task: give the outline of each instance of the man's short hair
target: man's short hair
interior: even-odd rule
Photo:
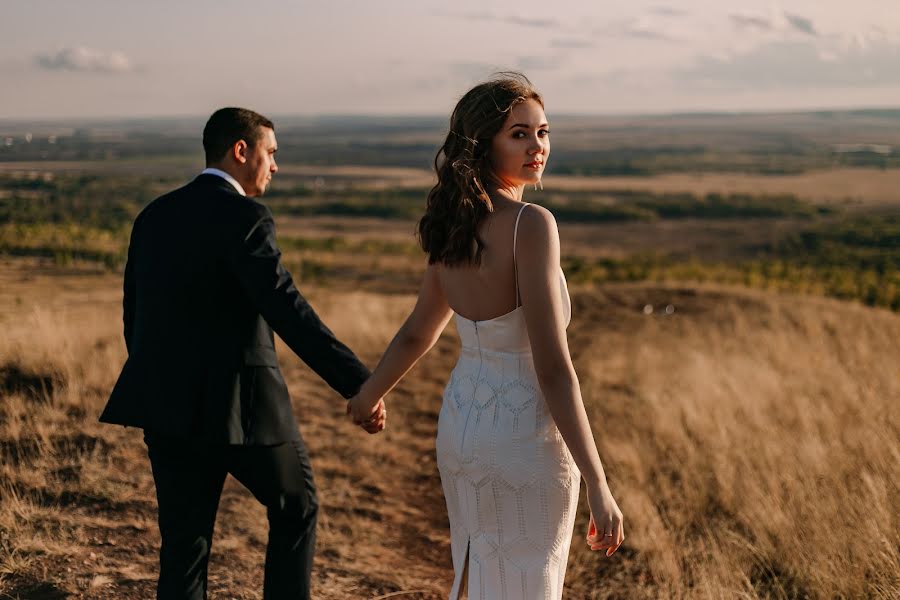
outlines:
[[[210,117],[203,130],[203,144],[207,164],[215,164],[222,160],[231,147],[240,140],[246,141],[249,146],[255,145],[262,135],[261,128],[271,128],[274,132],[274,126],[271,120],[249,109],[230,107],[217,109]]]

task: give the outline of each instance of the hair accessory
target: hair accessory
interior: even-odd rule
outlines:
[[[451,129],[449,133],[454,135],[471,143],[474,145],[478,145],[478,140],[471,138],[468,137],[457,133]]]

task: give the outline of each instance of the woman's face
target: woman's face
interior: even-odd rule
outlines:
[[[492,140],[489,159],[493,172],[503,187],[516,187],[527,184],[535,184],[541,179],[550,151],[549,128],[543,108],[536,100],[530,99],[513,107],[501,129]]]

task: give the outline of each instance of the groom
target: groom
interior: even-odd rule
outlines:
[[[273,329],[298,356],[344,398],[351,398],[370,374],[353,352],[333,335],[302,296],[281,262],[270,209],[252,198],[263,194],[277,168],[275,158],[277,147],[273,122],[250,110],[224,107],[211,116],[202,132],[207,168],[189,184],[152,201],[138,216],[133,227],[124,278],[124,335],[129,355],[100,421],[143,428],[156,487],[161,544],[158,600],[206,599],[207,569],[216,512],[225,477],[230,473],[267,507],[269,530],[263,594],[266,600],[309,598],[318,504],[308,455],[293,415],[290,398],[275,353]],[[373,434],[384,428],[385,411],[381,402],[363,428]]]

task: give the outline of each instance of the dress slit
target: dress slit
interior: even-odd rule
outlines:
[[[450,600],[463,600],[464,594],[468,595],[468,581],[469,559],[470,540],[467,539],[465,552],[460,577],[458,582],[456,582],[457,586],[457,594]]]

